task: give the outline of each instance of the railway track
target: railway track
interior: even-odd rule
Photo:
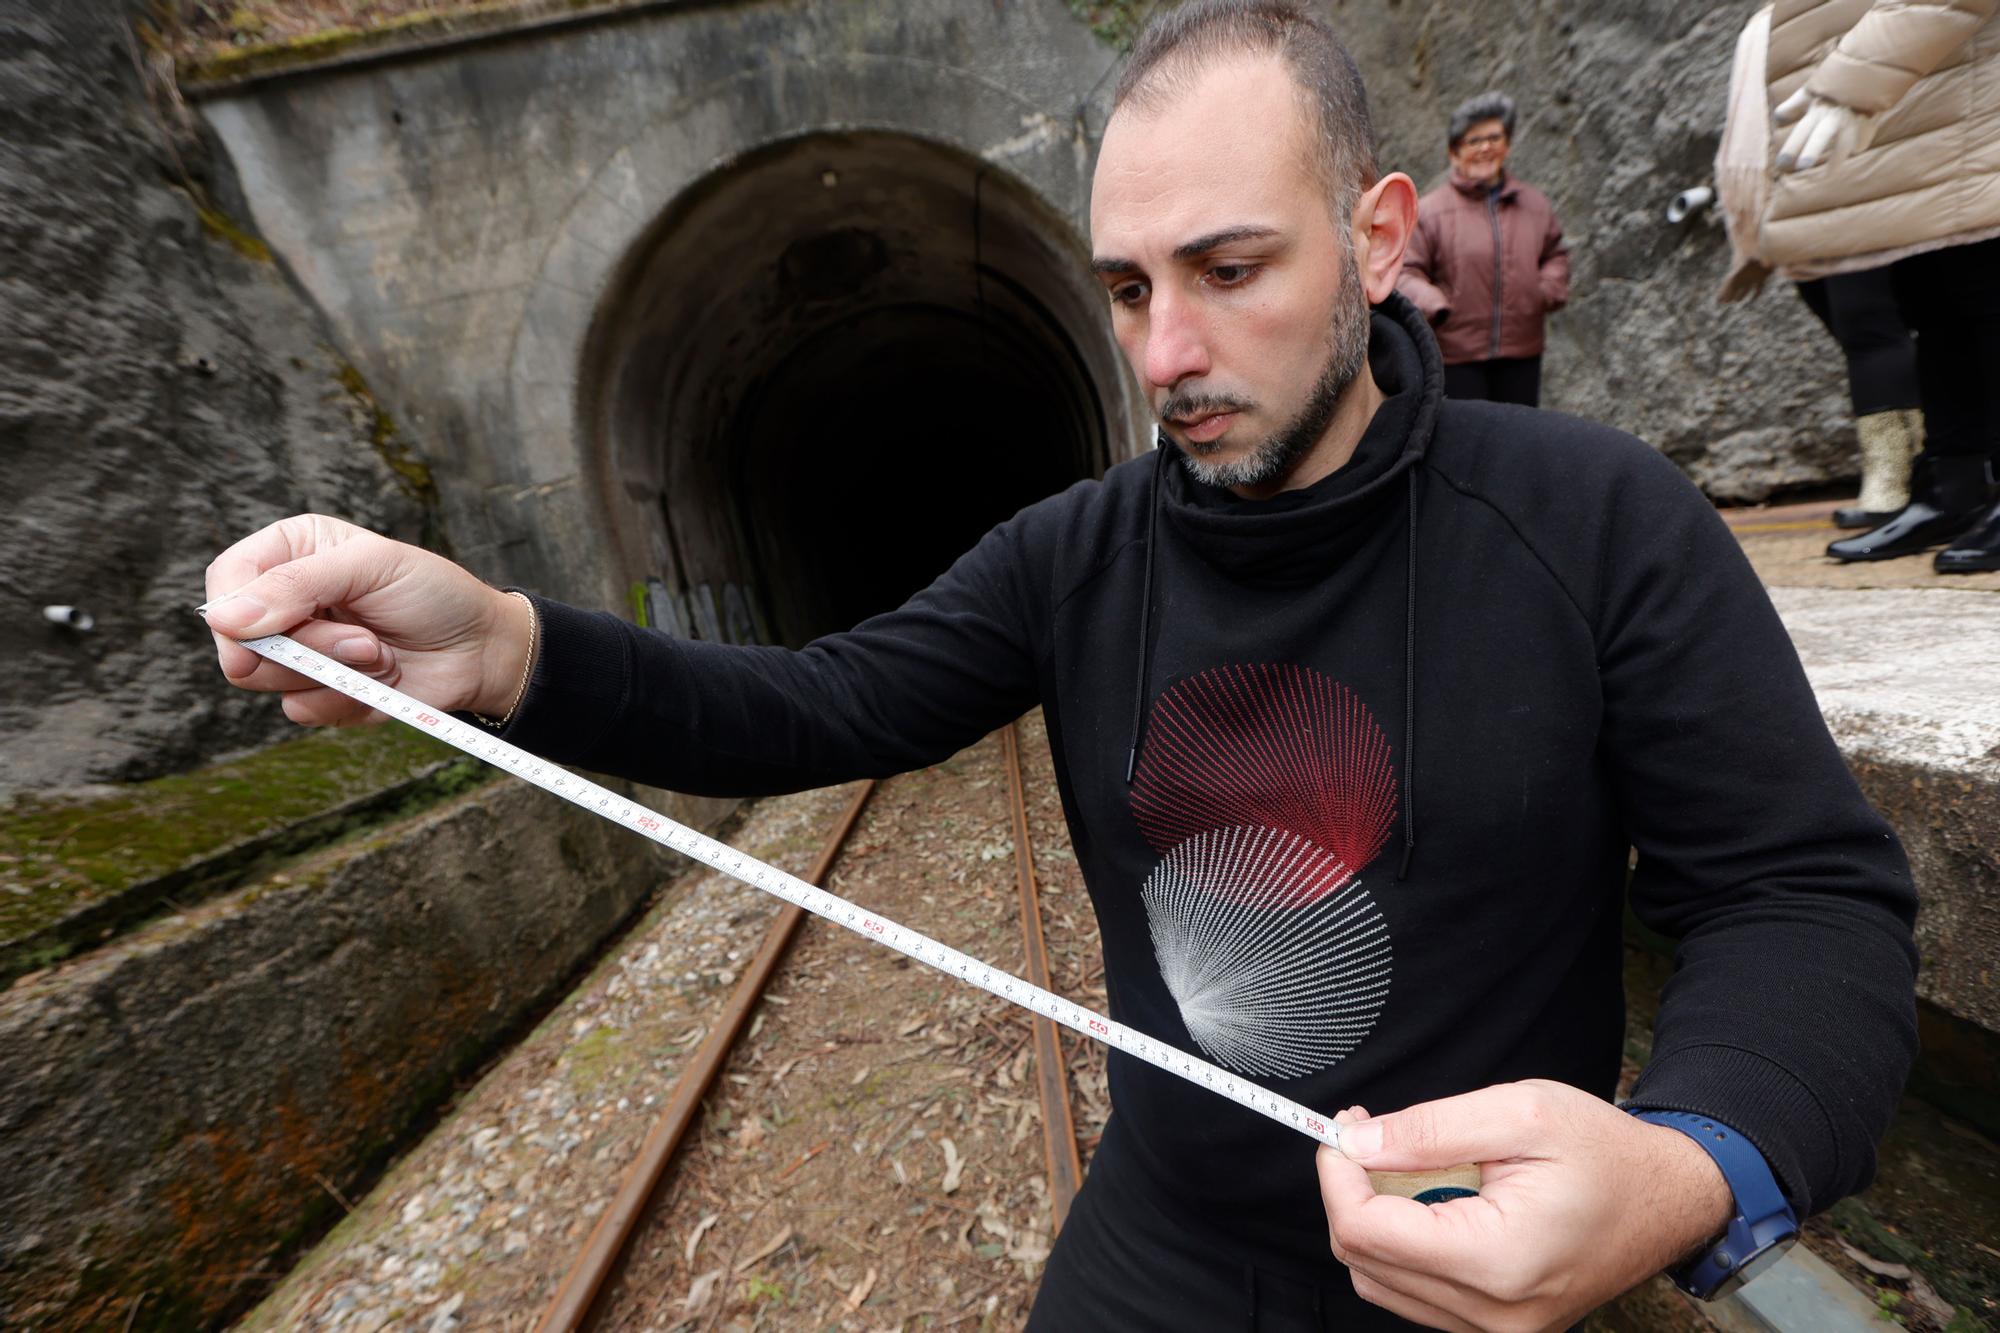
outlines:
[[[1021,1325],[1067,1199],[1066,1161],[1086,1161],[1108,1110],[1103,1047],[1071,1032],[1056,1033],[1057,1059],[1025,1011],[838,930],[770,931],[778,904],[719,873],[686,875],[531,1035],[470,1088],[436,1131],[391,1169],[336,1233],[285,1277],[241,1328],[359,1333],[586,1327],[666,1333],[733,1333],[790,1328],[997,1330]],[[1012,736],[999,733],[939,766],[878,783],[863,804],[852,787],[758,802],[730,838],[746,851],[1009,968],[1035,947],[1029,924],[1044,922],[1051,990],[1098,1009],[1105,1005],[1101,957],[1035,714]],[[1712,1327],[1659,1280],[1586,1327],[1691,1332]],[[674,1081],[699,1064],[721,1071],[711,1084]],[[851,831],[835,863],[827,828]],[[1065,1107],[1056,1072],[1071,1079]]]
[[[569,1333],[601,1325],[614,1278],[629,1261],[649,1209],[669,1178],[703,1106],[779,969],[805,914],[787,905],[773,922],[705,1038],[666,1097],[665,1106],[535,1326],[536,1333]],[[1062,1031],[1039,1014],[1032,1019],[1032,1063],[1046,1176],[1050,1237],[1060,1229],[1083,1175]],[[1052,988],[1018,723],[1000,731],[1025,978],[1039,986]],[[878,785],[872,781],[862,784],[833,825],[804,877],[813,884],[825,884]]]

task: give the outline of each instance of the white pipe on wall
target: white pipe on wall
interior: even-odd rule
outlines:
[[[1712,204],[1715,198],[1714,191],[1707,184],[1683,190],[1672,198],[1666,210],[1666,220],[1671,224],[1679,224]]]
[[[80,632],[88,632],[94,628],[94,617],[87,611],[79,607],[63,605],[48,605],[43,608],[43,617],[50,623]]]

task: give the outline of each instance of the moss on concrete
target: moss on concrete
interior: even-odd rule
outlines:
[[[223,48],[180,63],[179,76],[185,83],[224,83],[347,53],[369,36],[369,31],[344,25],[339,25],[274,41],[250,43],[232,48]],[[382,25],[376,32],[411,26],[432,20],[432,15],[414,15]]]
[[[441,743],[400,725],[311,733],[245,757],[80,800],[26,795],[0,809],[0,943],[25,938],[90,903],[179,868],[214,852],[327,810],[413,776],[457,753]]]
[[[244,257],[258,263],[271,263],[271,252],[263,240],[218,210],[197,201],[196,209],[205,231],[213,237],[229,245]]]
[[[375,451],[396,478],[399,488],[430,511],[435,511],[438,503],[438,493],[435,481],[426,464],[399,438],[393,417],[382,407],[358,369],[348,363],[341,362],[336,373],[336,379],[355,400],[368,419],[371,443]]]
[[[187,85],[225,85],[278,72],[316,65],[356,54],[404,48],[471,32],[487,32],[554,16],[598,10],[609,13],[631,6],[637,0],[433,0],[410,12],[370,19],[363,10],[352,22],[334,22],[299,32],[300,12],[286,15],[296,30],[274,35],[268,16],[241,5],[224,17],[216,36],[177,60],[177,77]]]

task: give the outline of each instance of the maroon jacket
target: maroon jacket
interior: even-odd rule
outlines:
[[[1544,347],[1544,317],[1568,300],[1569,262],[1562,232],[1547,197],[1534,187],[1507,175],[1494,192],[1460,180],[1456,174],[1421,198],[1418,225],[1405,256],[1398,287],[1432,323],[1446,364],[1541,355]],[[1496,251],[1505,258],[1496,268]]]

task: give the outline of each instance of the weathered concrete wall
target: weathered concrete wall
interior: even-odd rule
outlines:
[[[505,781],[111,945],[96,955],[0,993],[0,1327],[181,1329],[201,1326],[263,1288],[259,1273],[338,1206],[335,1202],[508,1030],[536,1009],[677,862],[588,814],[524,784]]]
[[[2000,597],[1979,591],[1774,588],[1773,597],[1801,655],[1830,728],[1872,802],[1895,826],[1910,856],[1921,905],[1917,931],[1921,959],[1918,993],[1947,1012],[1993,1033],[2000,1033],[2000,797],[2000,705],[1992,688],[2000,655]]]
[[[794,3],[649,6],[612,19],[400,61],[308,73],[201,101],[243,175],[259,226],[293,265],[371,377],[438,445],[431,458],[459,553],[476,569],[596,605],[624,605],[629,589],[672,564],[674,543],[659,531],[658,461],[613,458],[597,384],[585,353],[593,328],[635,281],[657,243],[656,222],[751,155],[814,132],[903,136],[963,157],[965,206],[951,234],[973,253],[982,175],[1036,203],[1051,220],[1041,246],[1065,266],[1044,263],[1038,285],[1088,290],[1082,234],[1092,149],[1082,102],[1113,57],[1057,0],[992,5],[933,0],[893,5]],[[1061,334],[1109,379],[1104,406],[1120,454],[1140,437],[1100,297]],[[675,415],[707,406],[708,383],[659,401],[661,452],[702,426]],[[759,356],[758,331],[682,322],[642,335],[671,343],[742,337],[742,356]],[[779,201],[739,222],[749,230],[781,223],[787,208]],[[961,264],[956,281],[968,301],[978,300],[979,268]],[[832,194],[815,169],[797,187]],[[1058,291],[1039,303],[1059,314],[1069,301]],[[727,289],[707,304],[728,314]],[[690,284],[713,272],[698,259]]]
[[[381,423],[302,298],[247,227],[230,175],[167,102],[149,97],[130,23],[145,5],[103,2],[0,6],[0,419],[0,677],[0,798],[9,791],[154,775],[269,738],[285,725],[274,709],[224,685],[191,605],[201,600],[203,566],[229,541],[289,512],[321,508],[408,537],[423,531],[422,471],[379,434]],[[78,604],[95,615],[96,631],[79,636],[43,622],[45,604]]]
[[[787,138],[856,128],[906,134],[989,162],[1080,234],[1113,53],[1052,0],[992,7],[936,0],[896,6],[771,3],[664,7],[521,38],[300,74],[224,93],[202,104],[244,173],[259,223],[294,264],[374,376],[442,443],[436,463],[453,529],[476,566],[602,604],[623,603],[627,589],[675,563],[646,467],[608,455],[602,397],[585,345],[662,241],[647,230],[750,154]],[[1722,236],[1712,217],[1675,230],[1660,219],[1669,194],[1706,177],[1720,128],[1729,54],[1742,6],[1650,0],[1333,4],[1373,90],[1386,161],[1428,183],[1441,173],[1443,115],[1459,97],[1490,84],[1512,87],[1525,106],[1517,166],[1554,196],[1574,240],[1577,297],[1554,325],[1548,380],[1550,405],[1618,423],[1662,446],[1718,498],[1748,499],[1853,473],[1839,354],[1782,284],[1751,305],[1723,311],[1708,300],[1725,264]],[[662,437],[709,431],[715,399],[661,391]],[[678,552],[695,566],[733,520],[719,511]],[[775,200],[744,226],[767,228],[786,205]],[[698,265],[684,279],[699,288],[713,276]]]

